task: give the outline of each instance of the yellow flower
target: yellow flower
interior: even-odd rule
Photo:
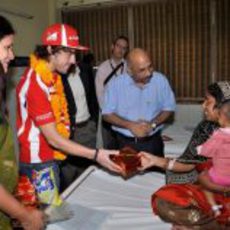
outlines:
[[[30,58],[30,64],[31,66],[40,77],[43,83],[49,88],[51,108],[52,108],[56,123],[56,128],[58,133],[62,136],[66,138],[69,138],[70,133],[69,128],[69,123],[70,125],[68,110],[67,103],[61,78],[61,76],[57,74],[50,71],[48,67],[48,65],[46,61],[41,59],[37,59],[35,55],[31,55]],[[54,150],[54,158],[58,160],[64,160],[66,157],[66,155],[60,151],[56,150]]]

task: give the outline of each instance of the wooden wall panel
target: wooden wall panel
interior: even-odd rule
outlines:
[[[128,30],[127,7],[123,6],[113,6],[115,7],[110,7],[94,9],[91,8],[86,10],[85,9],[81,10],[69,10],[63,12],[63,21],[68,23],[76,27],[79,31],[80,36],[80,41],[85,44],[88,44],[93,52],[98,63],[108,58],[110,54],[110,48],[113,41],[116,36],[123,35],[128,36]]]
[[[170,80],[178,99],[187,99],[194,98],[201,99],[210,76],[209,61],[210,56],[209,54],[210,34],[209,25],[210,21],[209,0],[189,0],[176,0],[172,1],[154,2],[145,3],[141,5],[136,5],[133,7],[134,13],[134,23],[138,29],[134,30],[134,43],[136,46],[143,47],[150,51],[153,58],[153,62],[156,69],[166,74]]]
[[[228,0],[220,0],[216,2],[217,16],[217,77],[216,75],[217,80],[230,80],[230,1]]]
[[[80,33],[80,40],[84,43],[88,44],[95,55],[98,64],[109,57],[111,43],[116,36],[122,34],[127,36],[130,32],[132,40],[131,43],[135,47],[140,47],[148,50],[152,58],[154,66],[156,70],[164,73],[168,78],[174,90],[178,101],[200,102],[203,98],[204,93],[207,86],[210,82],[217,80],[230,80],[229,74],[230,68],[230,0],[155,0],[153,1],[146,1],[125,5],[125,4],[106,7],[101,7],[63,11],[63,20],[79,29]]]

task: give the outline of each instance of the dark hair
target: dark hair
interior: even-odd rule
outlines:
[[[217,82],[210,84],[207,89],[208,93],[213,97],[215,98],[216,102],[216,103],[215,107],[219,108],[222,107],[223,104],[228,103],[230,102],[230,99],[225,97],[225,96],[218,82]]]
[[[124,55],[124,57],[126,57],[129,51],[129,41],[128,37],[124,36],[125,35],[121,35],[117,37],[116,37],[113,42],[113,46],[115,46],[118,40],[122,40],[126,41],[128,46],[127,45],[127,49]]]
[[[4,38],[5,36],[15,34],[15,31],[12,26],[10,22],[4,17],[0,15],[0,40]]]
[[[6,116],[7,115],[6,100],[6,79],[4,76],[4,72],[2,64],[0,62],[0,122],[2,122]],[[15,34],[15,32],[10,22],[4,17],[0,15],[0,40],[9,35],[11,35]]]
[[[59,46],[50,46],[51,48],[51,52],[50,54],[47,48],[49,46],[43,45],[37,45],[35,49],[34,53],[38,58],[43,59],[47,61],[48,61],[50,55],[53,54],[54,54],[60,51],[61,50],[68,52],[71,52],[73,49],[67,47]]]
[[[118,40],[125,40],[129,46],[129,41],[128,37],[127,37],[123,35],[120,35],[113,40],[113,45],[115,45],[116,44]]]

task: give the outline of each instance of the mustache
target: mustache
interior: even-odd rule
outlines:
[[[133,76],[133,79],[136,81],[134,82],[141,83],[147,83],[151,80],[152,76],[152,74],[142,79],[139,79]]]

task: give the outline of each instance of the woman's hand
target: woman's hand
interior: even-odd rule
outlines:
[[[22,217],[20,221],[22,225],[25,230],[41,230],[45,228],[45,221],[44,214],[42,212],[35,209],[32,210],[28,209],[28,213]]]
[[[109,156],[112,155],[118,155],[119,153],[119,151],[117,150],[111,150],[99,149],[98,155],[96,160],[99,164],[108,169],[111,171],[121,174],[123,171],[121,167],[113,162],[110,158]]]
[[[157,161],[158,163],[159,157],[156,156],[146,152],[141,151],[143,152],[138,153],[139,158],[140,156],[141,163],[141,167],[137,168],[141,171],[145,171],[144,170],[154,166],[158,166]]]

